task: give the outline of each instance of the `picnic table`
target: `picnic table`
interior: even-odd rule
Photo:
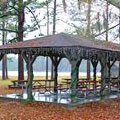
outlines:
[[[100,81],[99,80],[93,81],[95,80],[89,80],[86,78],[81,79],[83,78],[79,79],[78,78],[78,83],[83,84],[94,84],[96,81],[96,83],[100,83]],[[71,79],[64,79],[64,81],[62,83],[70,84],[71,83]]]
[[[67,81],[71,81],[71,78],[63,78],[63,80]],[[78,81],[83,80],[89,80],[86,78],[79,78]]]
[[[28,81],[27,80],[23,80],[17,81],[19,80],[15,80],[11,81],[13,84],[13,86],[17,86],[18,84],[22,84],[23,85],[27,84]],[[41,85],[41,81],[40,83],[41,80],[33,80],[33,85],[37,83],[39,85]]]
[[[96,81],[92,80],[90,81],[78,81],[78,85],[82,85],[80,84],[84,85],[83,84],[88,85],[91,84],[89,85],[94,85],[96,83],[94,82],[99,83],[100,83],[100,81]],[[68,85],[71,84],[71,81],[64,81],[61,83],[64,83]]]
[[[95,80],[89,80],[86,78],[79,78],[78,81],[78,88],[79,88],[84,91],[86,91],[93,90],[93,91],[97,89],[97,87],[98,87],[102,86],[100,85],[100,81],[99,80],[93,81]],[[71,83],[71,79],[69,78],[65,78],[63,82],[61,82],[67,85],[67,87],[69,87]]]
[[[39,85],[43,84],[40,82],[45,82],[49,83],[50,86],[52,81],[53,82],[55,80],[50,80],[42,79],[40,80],[33,80],[33,85],[38,84]],[[10,81],[14,84],[12,85],[16,85],[20,83],[21,84],[25,84],[29,81],[27,80],[23,80],[17,81],[19,80],[12,80],[14,81]]]
[[[44,89],[46,91],[50,90],[50,89],[55,87],[53,85],[52,87],[52,82],[54,82],[54,80],[50,80],[43,79],[39,80],[33,80],[33,85],[32,83],[33,87],[32,89],[39,89],[37,90],[42,89]],[[17,81],[19,80],[15,80],[11,81],[12,83],[12,85],[7,86],[10,88],[21,89],[19,88],[23,89],[21,90],[26,89],[27,83],[29,81],[25,80]]]
[[[63,78],[64,81],[61,82],[67,85],[68,88],[69,86],[69,85],[71,82],[71,78]],[[89,80],[86,78],[79,78],[78,81],[83,80]]]
[[[36,89],[39,91],[37,92],[43,93],[47,92],[51,92],[52,89],[53,91],[55,87],[58,88],[56,89],[61,91],[65,89],[64,85],[63,84],[59,84],[56,86],[53,86],[55,85],[51,83],[54,83],[54,80],[50,79],[49,80],[43,79],[40,80],[33,80],[33,85],[32,89]],[[21,88],[22,90],[26,89],[26,86],[28,81],[26,80],[17,81],[19,80],[14,80],[10,82],[12,82],[12,85],[9,85],[9,88],[14,88],[18,89]]]

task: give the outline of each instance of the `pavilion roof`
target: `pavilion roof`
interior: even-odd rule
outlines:
[[[0,50],[14,49],[29,48],[54,48],[61,47],[59,48],[70,47],[85,47],[95,49],[105,50],[109,51],[113,51],[120,52],[120,45],[115,43],[109,42],[98,40],[93,40],[90,38],[79,36],[72,35],[64,33],[58,33],[60,34],[52,35],[48,36],[35,39],[23,41],[24,42],[18,42],[5,45],[1,46],[0,45]]]

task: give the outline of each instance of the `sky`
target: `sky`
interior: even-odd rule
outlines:
[[[84,27],[83,23],[79,23],[81,22],[76,20],[71,20],[71,10],[77,10],[75,11],[77,14],[78,10],[79,12],[77,4],[77,0],[66,0],[67,2],[67,12],[65,13],[63,9],[62,2],[62,0],[57,0],[57,4],[59,4],[58,8],[57,6],[57,10],[58,12],[59,10],[59,15],[57,11],[57,18],[61,20],[57,20],[56,25],[56,33],[65,32],[63,31],[67,32],[66,31],[71,33],[75,30],[74,29],[72,26],[71,28],[72,24],[74,24],[79,27],[79,26],[83,25],[83,27]],[[98,6],[104,1],[106,0],[96,0],[97,2],[92,5],[92,11],[94,11],[96,12],[92,12],[91,16],[91,20],[92,19],[96,17],[98,12],[100,11],[101,16],[103,13],[103,9],[104,11],[103,7],[106,7],[106,4],[102,5],[104,6]],[[37,9],[34,13],[36,16],[39,12],[39,14],[37,18],[39,20],[41,20],[44,16],[46,13],[47,12],[46,7],[45,7],[41,9]],[[39,37],[38,35],[40,32],[40,30],[35,30],[35,31],[30,33],[25,36],[27,37],[24,37],[24,41],[25,40],[31,39],[36,37],[35,36]],[[41,25],[41,30],[43,34],[47,35],[47,27],[45,25],[47,21],[46,17],[42,22],[39,22],[40,27]],[[87,11],[87,5],[82,5],[84,6],[80,8],[82,9],[80,10],[82,14],[82,15],[81,17],[78,13],[76,16],[78,18],[82,17],[86,19],[86,16],[84,14],[85,11]],[[33,15],[30,13],[28,14],[26,14],[25,17],[26,19],[25,26],[30,25],[31,25],[33,21],[31,21],[30,17]],[[119,14],[119,10],[111,5],[109,8],[109,9],[113,11],[110,12],[113,12],[117,14]],[[113,22],[109,24],[109,28],[110,27],[116,24],[117,23],[119,22],[117,21],[111,21]],[[51,12],[53,8],[53,2],[52,2],[49,7],[49,12]],[[53,25],[51,23],[50,25],[50,34],[52,34],[52,29]],[[52,19],[54,18],[50,17],[50,22],[54,21]],[[41,2],[46,0],[40,0]],[[94,23],[94,21],[91,22]],[[9,38],[11,37],[10,35]],[[25,1],[27,0],[23,0]],[[72,8],[73,7],[75,8]]]

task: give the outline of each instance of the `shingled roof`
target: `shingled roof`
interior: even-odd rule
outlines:
[[[92,40],[92,39],[80,36],[77,36],[64,33],[59,33],[61,34],[52,35],[48,36],[35,39],[29,40],[28,40],[21,42],[13,43],[1,46],[0,45],[0,50],[7,49],[14,49],[18,48],[16,49],[23,48],[47,48],[66,47],[85,47],[94,49],[98,49],[110,51],[116,51],[120,52],[120,45],[118,44],[117,44],[110,42],[103,41],[97,40]]]

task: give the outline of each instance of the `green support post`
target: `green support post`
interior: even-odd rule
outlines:
[[[108,72],[107,61],[104,56],[104,54],[100,61],[101,67],[101,87],[100,94],[102,98],[103,96],[104,98],[105,94],[106,80],[107,77],[108,79]]]
[[[70,60],[71,66],[71,83],[70,87],[71,91],[71,97],[73,98],[77,96],[78,80],[79,80],[79,67],[81,62],[81,58],[80,60]]]
[[[92,59],[91,62],[93,66],[93,74],[94,72],[93,76],[94,84],[94,88],[96,88],[96,71],[98,63],[98,60],[96,60]]]
[[[33,83],[32,85],[34,77],[33,70],[33,64],[37,56],[36,54],[32,54],[28,53],[29,54],[22,53],[22,56],[26,62],[27,66],[28,73],[28,77],[27,80],[28,80],[26,88],[27,96],[27,101],[30,101],[28,102],[33,101],[32,88]]]
[[[62,58],[63,57],[53,56],[51,57],[50,57],[52,62],[54,66],[54,70],[53,68],[54,72],[53,76],[54,82],[54,92],[57,93],[58,91],[57,86],[58,88],[58,66]]]

